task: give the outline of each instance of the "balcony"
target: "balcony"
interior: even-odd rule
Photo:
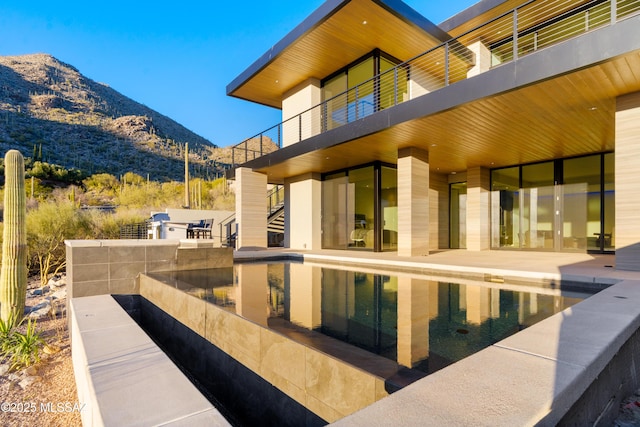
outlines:
[[[640,13],[640,0],[594,0],[590,1],[550,0],[532,0],[409,60],[369,80],[292,117],[232,147],[233,168],[284,146],[296,143],[355,121],[485,72],[545,48],[617,22]]]

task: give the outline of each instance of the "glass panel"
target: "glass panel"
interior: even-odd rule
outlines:
[[[353,226],[353,218],[351,218],[351,223],[349,223],[347,213],[347,204],[349,185],[345,172],[326,177],[322,184],[322,198],[323,202],[322,211],[322,247],[334,249],[346,249],[350,242],[349,237],[349,233]]]
[[[354,88],[354,90],[350,90],[348,98],[348,121],[350,122],[369,115],[375,111],[374,86],[372,79],[374,75],[374,58],[371,57],[353,66],[347,72],[349,89]]]
[[[466,248],[466,209],[467,187],[467,182],[450,184],[450,248],[461,249]]]
[[[323,99],[327,101],[325,109],[325,113],[324,126],[326,130],[333,129],[348,122],[347,113],[347,95],[344,93],[347,89],[347,76],[345,72],[324,83],[323,90]]]
[[[615,170],[614,163],[614,153],[609,153],[604,155],[604,250],[615,250],[615,187],[614,174]]]
[[[349,227],[349,247],[354,248],[364,248],[372,250],[374,247],[374,195],[375,191],[374,180],[374,170],[373,166],[352,170],[348,172],[349,186],[347,193],[347,223]]]
[[[383,235],[382,236],[382,250],[397,250],[398,218],[397,189],[397,170],[389,167],[381,167],[381,192],[380,203],[381,201]]]
[[[500,244],[493,247],[520,247],[520,241],[519,226],[520,220],[519,197],[519,186],[520,178],[519,167],[492,170],[492,205],[498,209],[497,215],[492,215],[492,231],[494,246],[497,240]]]
[[[563,160],[563,175],[564,179],[562,209],[563,217],[562,232],[564,249],[599,250],[601,235],[601,204],[600,169],[601,155]]]
[[[521,184],[523,190],[521,196],[521,227],[520,232],[521,248],[535,248],[554,249],[554,224],[555,220],[554,197],[554,162],[547,162],[537,164],[523,166]]]
[[[522,248],[554,249],[554,186],[540,187],[523,189],[521,195],[521,234],[520,239]]]
[[[380,73],[388,72],[380,76],[379,89],[379,97],[380,109],[384,109],[390,107],[408,100],[408,73],[407,69],[403,67],[393,70],[396,64],[386,58],[380,57]]]

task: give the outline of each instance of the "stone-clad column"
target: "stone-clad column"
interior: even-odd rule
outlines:
[[[398,151],[398,256],[417,256],[429,254],[429,173],[428,152],[414,147],[408,147]]]
[[[615,230],[616,268],[623,270],[640,270],[640,171],[638,159],[640,159],[640,92],[638,92],[617,98],[615,121]]]
[[[467,172],[467,201],[466,210],[467,240],[466,244],[467,250],[477,251],[490,249],[490,170],[483,168],[482,167],[470,168]]]
[[[267,179],[266,175],[254,172],[250,169],[246,168],[238,168],[236,171],[236,222],[238,226],[238,236],[236,249],[244,249],[267,248],[267,205],[266,201],[267,191]]]

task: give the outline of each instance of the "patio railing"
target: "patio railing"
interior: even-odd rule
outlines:
[[[288,119],[232,147],[233,158],[232,167],[257,158],[284,145],[295,143],[370,115],[476,75],[544,48],[607,25],[612,25],[621,20],[640,13],[640,0],[593,0],[588,2],[571,0],[531,0],[459,36],[447,41],[352,88]],[[268,150],[264,149],[266,142],[272,147]]]

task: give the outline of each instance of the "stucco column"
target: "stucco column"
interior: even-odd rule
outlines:
[[[238,229],[237,249],[244,249],[267,248],[267,204],[266,200],[267,192],[267,179],[266,175],[254,172],[248,168],[238,168],[236,171],[236,221]]]
[[[319,174],[308,173],[304,175],[285,180],[285,247],[296,249],[321,249],[322,245],[321,239],[322,237],[321,230],[322,182]]]
[[[467,197],[466,216],[467,250],[477,251],[490,249],[490,171],[485,168],[478,167],[467,170]]]
[[[398,256],[417,256],[429,254],[429,173],[428,152],[414,147],[408,147],[398,151]]]
[[[283,97],[282,107],[283,129],[283,146],[287,146],[316,135],[321,132],[321,108],[317,107],[322,101],[322,92],[320,80],[314,78],[310,78],[287,92]]]
[[[616,268],[622,270],[631,270],[640,271],[640,222],[638,214],[640,210],[640,169],[637,162],[640,157],[640,91],[617,99],[615,119],[615,230],[614,234],[616,254]]]
[[[489,49],[485,44],[480,41],[476,41],[478,42],[473,43],[468,46],[468,49],[472,51],[475,55],[475,63],[473,67],[467,72],[467,78],[475,76],[489,70],[491,67],[491,53]]]

